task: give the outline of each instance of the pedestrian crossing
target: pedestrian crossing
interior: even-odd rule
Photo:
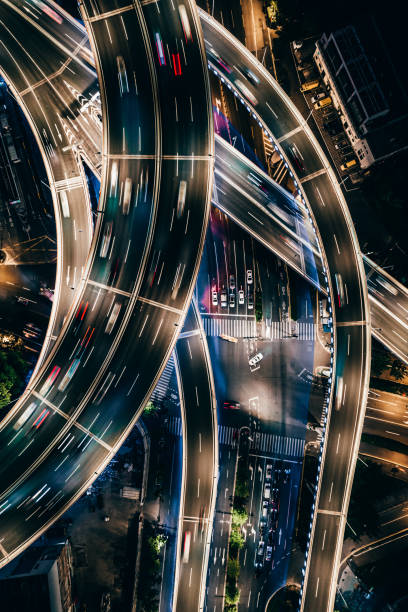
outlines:
[[[298,458],[303,456],[305,443],[303,439],[274,434],[262,433],[252,433],[252,440],[250,444],[251,451],[258,451],[263,454],[274,456]],[[239,429],[231,426],[218,425],[218,436],[219,444],[231,447],[235,446],[238,440]],[[182,434],[182,425],[180,417],[173,416],[169,416],[167,422],[167,428],[170,434],[180,437]]]
[[[218,428],[218,434],[219,444],[230,446],[234,446],[238,437],[238,429],[233,427],[220,425]]]
[[[169,416],[166,425],[167,425],[167,429],[169,433],[175,436],[180,437],[182,434],[182,426],[181,417]]]
[[[278,340],[290,338],[296,338],[303,341],[314,341],[316,338],[316,325],[312,323],[297,322],[290,320],[285,321],[272,321],[270,326],[267,326],[265,334],[268,339],[273,340]]]
[[[253,338],[257,337],[256,322],[254,318],[248,319],[244,318],[220,317],[219,318],[207,315],[208,316],[203,315],[203,326],[207,336],[218,336],[222,334],[238,338]]]
[[[151,396],[151,400],[153,403],[162,401],[168,393],[171,380],[174,375],[175,371],[175,367],[173,353],[167,363],[159,380]]]
[[[276,455],[288,457],[302,457],[304,453],[304,446],[305,442],[303,439],[273,434],[263,433],[258,432],[253,434],[253,439],[250,446],[251,450],[256,450],[264,454]]]

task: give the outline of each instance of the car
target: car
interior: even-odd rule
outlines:
[[[223,308],[227,307],[227,294],[225,290],[223,289],[221,293],[221,307]]]
[[[271,560],[272,554],[273,551],[272,546],[267,546],[266,548],[265,561],[268,562]]]
[[[240,403],[238,402],[234,402],[224,401],[223,407],[225,408],[223,409],[229,409],[236,410],[240,409]]]
[[[240,305],[244,304],[244,290],[240,289],[242,290],[239,290],[239,303]]]
[[[117,302],[114,304],[105,328],[105,333],[109,334],[111,333],[116,322],[120,311],[121,309],[121,304]]]
[[[112,235],[113,226],[113,222],[111,221],[106,223],[103,234],[101,243],[100,252],[100,257],[104,259],[107,255]]]
[[[229,298],[229,304],[230,308],[234,308],[235,306],[235,293],[233,292],[231,292]]]
[[[289,153],[292,159],[298,168],[299,170],[303,171],[305,170],[303,160],[301,154],[295,145],[291,145],[289,148]]]
[[[344,398],[344,388],[343,377],[339,376],[337,378],[336,392],[335,399],[335,410],[338,412],[343,404]]]
[[[249,365],[252,366],[254,365],[263,359],[263,354],[259,352],[249,359]]]
[[[378,284],[379,284],[385,289],[392,294],[392,295],[397,296],[398,292],[397,288],[395,287],[389,282],[385,279],[379,276],[376,279]]]
[[[253,282],[253,276],[252,269],[247,269],[247,284],[252,284]]]
[[[252,293],[248,293],[248,310],[252,310],[253,308],[254,303],[253,302],[253,295]]]
[[[258,101],[257,99],[248,88],[240,79],[236,79],[235,81],[235,85],[250,103],[254,106],[258,105]]]
[[[265,478],[266,480],[270,480],[272,476],[272,466],[271,464],[267,464],[266,467]]]
[[[315,110],[319,110],[319,109],[323,108],[332,104],[332,99],[328,96],[320,100],[316,103],[314,105]]]
[[[217,306],[218,304],[218,297],[216,289],[213,289],[212,292],[212,304],[213,306]]]
[[[187,530],[184,535],[183,554],[183,563],[188,563],[189,559],[190,551],[191,535],[191,531]]]
[[[186,193],[187,183],[185,180],[181,180],[179,184],[176,212],[177,218],[181,217],[184,211],[185,202],[186,198]]]
[[[52,387],[61,369],[58,365],[54,366],[51,372],[42,386],[40,390],[40,395],[44,397],[45,397]]]
[[[212,46],[208,46],[207,54],[210,58],[212,60],[221,68],[226,72],[231,75],[232,69],[228,64],[215,50]]]
[[[247,78],[252,84],[256,86],[259,85],[259,78],[249,69],[245,66],[242,66],[241,69],[242,73],[244,73]]]
[[[191,41],[192,41],[192,34],[190,25],[186,10],[185,5],[181,4],[180,6],[179,4],[179,13],[182,26],[186,42]]]
[[[329,378],[331,374],[331,368],[327,366],[318,366],[316,369],[316,374],[321,376]]]
[[[350,160],[341,165],[340,168],[343,171],[345,171],[357,165],[357,160],[354,158]]]
[[[264,499],[269,500],[271,495],[271,484],[268,482],[266,482],[264,488],[264,490],[263,495]]]
[[[162,66],[166,65],[166,58],[165,56],[163,42],[159,33],[155,33],[155,38],[156,48],[160,66]]]
[[[229,278],[230,282],[230,288],[231,290],[235,289],[235,279],[234,275],[231,274]]]
[[[345,294],[344,290],[344,286],[341,274],[337,273],[335,273],[335,279],[337,292],[338,300],[338,305],[340,309],[344,304],[344,298]]]
[[[311,98],[311,103],[313,103],[313,104],[324,98],[327,95],[326,92],[320,92]]]
[[[124,60],[122,56],[117,56],[116,58],[118,74],[119,86],[120,92],[120,96],[126,93],[129,93],[129,87],[126,69]]]
[[[256,568],[262,568],[263,566],[263,559],[265,547],[265,541],[261,540],[258,545],[257,551],[254,564]]]

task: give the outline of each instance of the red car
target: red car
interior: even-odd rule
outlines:
[[[231,402],[225,401],[223,405],[224,407],[224,409],[231,409],[236,410],[240,409],[240,403],[236,402]]]

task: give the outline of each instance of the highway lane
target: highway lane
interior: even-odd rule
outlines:
[[[24,478],[35,487],[39,467],[47,455],[58,446],[100,382],[100,378],[118,341],[116,337],[119,325],[124,319],[125,307],[130,299],[122,300],[120,312],[113,302],[111,289],[98,287],[91,283],[86,283],[81,298],[78,295],[76,307],[71,309],[69,320],[65,325],[58,348],[53,351],[34,382],[26,391],[21,401],[2,425],[1,436],[4,441],[2,448],[5,464],[10,470],[2,470],[2,485],[3,499],[13,493],[20,494]],[[111,192],[104,207],[103,197],[99,207],[100,213],[104,212],[104,228],[100,234],[97,229],[94,239],[93,265],[97,268],[109,257],[108,251],[113,245],[112,234],[106,231],[113,227],[113,219],[123,217],[122,211],[118,204],[118,188],[113,189],[110,184]],[[140,208],[132,210],[140,240],[144,231],[147,238],[150,225],[150,214]],[[140,94],[151,100],[153,96],[150,75],[148,69],[140,73]],[[109,102],[118,108],[117,98],[121,98],[119,86],[110,88],[106,105],[109,113]],[[150,165],[151,159],[131,160],[136,173],[144,160]],[[154,113],[150,102],[148,108],[150,115],[149,131],[154,123]],[[127,220],[124,231],[130,233],[134,231],[132,223]],[[109,153],[109,139],[106,133],[105,144],[106,152]],[[68,386],[77,371],[75,387]],[[136,258],[132,262],[137,273],[139,263]],[[147,209],[151,212],[152,204],[150,198],[147,202]],[[127,243],[126,239],[121,245],[124,254]],[[144,52],[143,42],[139,42],[140,53]],[[9,457],[12,452],[14,461],[14,469]],[[146,151],[151,157],[155,149]],[[54,383],[59,374],[58,387]],[[28,475],[34,472],[31,481]],[[20,532],[16,529],[17,538]]]
[[[375,296],[377,300],[381,302],[381,306],[388,311],[408,328],[408,289],[394,278],[385,270],[379,266],[370,258],[364,255],[363,257],[364,263],[366,269],[367,281],[370,293]]]
[[[228,165],[233,159],[240,160],[240,154],[217,138],[218,145],[222,148],[222,154],[216,156],[216,181],[215,185],[219,184],[219,190],[214,192],[213,202],[231,215],[237,222],[265,245],[269,247],[273,244],[273,250],[297,270],[316,283],[315,262],[318,267],[320,263],[310,251],[301,244],[296,247],[293,242],[294,235],[289,232],[294,229],[314,246],[316,242],[309,220],[299,196],[295,200],[298,209],[288,206],[290,197],[283,190],[249,162],[235,165],[231,169]],[[408,357],[406,323],[408,315],[408,291],[383,270],[379,268],[368,258],[364,256],[364,263],[368,278],[373,334],[400,358],[406,361]],[[309,140],[303,136],[301,132],[295,132],[292,144],[288,144],[289,138],[282,138],[281,143],[289,158],[293,163],[298,175],[304,178],[312,171],[321,170],[322,166],[315,161]],[[60,34],[63,27],[65,37],[69,42],[76,41],[85,46],[86,33],[81,31],[81,26],[71,18],[66,20],[62,11],[63,24],[56,28],[56,34]],[[331,197],[331,189],[323,189],[324,181],[320,184],[315,176],[313,188],[315,197],[325,207],[326,196]],[[99,134],[80,148],[81,155],[97,156]],[[174,111],[183,119],[191,114],[191,110],[174,96]],[[257,202],[267,208],[266,214],[260,215],[244,208],[251,204],[251,209]],[[45,40],[41,30],[42,41],[52,49],[56,42],[49,39]],[[286,232],[278,234],[278,226],[286,220]],[[315,165],[310,168],[305,165],[305,152],[308,160],[312,158]],[[323,272],[318,268],[319,283],[323,286]],[[83,140],[83,130],[80,124],[79,129],[80,139]],[[44,13],[48,25],[53,21]],[[276,218],[277,226],[271,222],[271,217]],[[75,53],[75,47],[72,43],[71,53]],[[247,180],[244,180],[244,174],[247,170]],[[167,104],[164,108],[168,109],[172,106]],[[379,300],[380,304],[375,303],[374,298]],[[80,71],[85,69],[79,65]],[[99,105],[95,102],[95,109]]]
[[[213,197],[213,203],[253,236],[285,261],[301,275],[325,292],[325,283],[319,248],[310,222],[302,204],[279,186],[269,177],[225,141],[216,136],[215,183]]]
[[[334,601],[337,578],[336,568],[339,561],[339,549],[342,541],[352,481],[361,433],[367,393],[370,361],[370,319],[366,281],[358,243],[350,215],[340,189],[329,165],[303,118],[274,80],[242,45],[205,13],[200,12],[210,65],[224,78],[269,135],[279,142],[288,159],[297,160],[302,188],[300,194],[308,204],[324,249],[323,256],[329,284],[335,292],[333,318],[337,333],[334,337],[334,370],[338,361],[341,365],[347,357],[347,337],[352,339],[352,353],[350,361],[356,368],[344,365],[342,384],[337,385],[337,395],[341,400],[342,407],[341,418],[333,417],[334,427],[328,422],[322,457],[322,469],[318,485],[316,505],[311,537],[312,553],[308,555],[301,610],[330,610]],[[323,487],[331,485],[333,466],[325,462],[325,454],[335,454],[339,434],[350,442],[347,448],[345,441],[335,467],[338,476],[332,496],[337,503],[336,516],[342,519],[330,530],[329,539],[325,544],[334,554],[330,563],[322,563],[321,549],[324,529],[318,516],[326,511],[323,501],[327,501],[329,493]],[[242,72],[242,64],[250,68],[258,82],[255,86]],[[316,187],[326,201],[323,206]],[[295,175],[294,165],[287,164]],[[358,392],[350,395],[350,388]],[[344,385],[348,391],[344,395]],[[326,499],[319,500],[319,495]]]
[[[94,86],[96,81],[95,71],[77,71],[75,60],[71,60],[61,53],[46,54],[47,62],[43,69],[39,63],[42,56],[42,47],[35,42],[35,32],[28,27],[26,44],[22,45],[26,22],[1,3],[0,10],[1,45],[0,50],[0,69],[15,96],[24,111],[42,152],[53,197],[58,241],[57,272],[53,306],[47,336],[41,354],[41,360],[51,347],[62,326],[64,317],[72,301],[74,289],[78,287],[92,237],[92,224],[89,199],[83,170],[78,165],[73,149],[63,150],[71,144],[69,131],[64,129],[69,119],[63,117],[74,97],[64,83],[70,81],[72,69],[76,69],[75,80],[76,85],[82,87]],[[70,131],[81,125],[77,117],[72,117]],[[49,74],[55,74],[54,80],[44,78]],[[84,144],[89,144],[89,138]]]
[[[64,389],[63,376],[58,388],[51,389],[55,373],[59,374],[58,367],[53,359],[55,350],[43,368],[36,386],[37,391],[27,390],[21,409],[13,412],[13,422],[8,421],[8,427],[3,423],[1,435],[7,442],[2,446],[2,452],[13,452],[17,466],[7,474],[2,472],[3,499],[13,493],[19,495],[23,493],[24,487],[31,486],[35,487],[39,472],[38,467],[43,467],[45,454],[50,454],[50,439],[55,450],[64,437],[68,429],[86,402],[87,395],[77,407]],[[82,301],[71,315],[73,322],[70,327],[66,325],[56,358],[67,372],[75,352],[79,349],[82,355],[76,355],[77,359],[84,358],[81,365],[86,367],[76,381],[75,389],[80,392],[89,391],[89,383],[95,378],[101,367],[106,361],[107,354],[113,343],[111,335],[113,327],[123,317],[124,309],[117,322],[113,320],[106,331],[106,315],[110,316],[114,306],[111,292],[91,285],[86,286]],[[107,203],[105,227],[110,227],[111,219],[118,210],[117,196]],[[101,257],[102,246],[107,237],[106,233],[98,236],[98,231],[95,236],[97,252],[96,265],[105,259],[108,253]],[[141,78],[141,89],[151,100],[153,96],[148,71],[145,71],[145,79]],[[73,414],[67,414],[58,399],[58,406],[51,401],[57,399],[58,393],[62,394],[64,400]],[[19,486],[22,482],[35,467],[37,471],[25,486]],[[15,528],[15,536],[20,542],[24,542],[25,535]],[[119,88],[110,88],[110,98],[119,97]],[[8,554],[16,544],[12,540],[6,544]],[[12,484],[10,474],[20,474],[20,478]],[[99,342],[93,347],[91,337],[95,338],[100,334]],[[139,223],[137,227],[142,236],[143,224]],[[3,542],[8,539],[9,533],[3,532]],[[136,160],[135,171],[139,169],[140,160]],[[151,125],[154,125],[154,115],[151,111]],[[87,323],[91,323],[84,330],[81,326]],[[109,143],[105,139],[105,146],[109,151]],[[46,397],[52,389],[53,396]],[[88,358],[93,348],[92,359]],[[45,383],[51,372],[51,379]],[[101,445],[106,455],[106,447]],[[10,467],[10,457],[6,463]],[[150,199],[147,207],[151,209]],[[154,149],[147,152],[154,154]],[[49,517],[44,516],[43,522]],[[100,208],[102,213],[103,208],[101,203]],[[78,340],[77,334],[82,334]],[[71,385],[70,392],[74,391]],[[75,372],[71,370],[72,377]]]
[[[282,194],[283,189],[231,146],[216,136],[215,185],[213,199],[213,203],[222,210],[257,240],[283,259],[294,269],[316,285],[316,270],[320,280],[318,287],[324,286],[320,254],[311,235],[310,222],[303,213],[301,202],[297,212],[294,207],[271,208],[270,199]],[[368,258],[364,257],[364,265],[366,270],[373,336],[380,341],[399,358],[407,363],[408,357],[408,338],[407,315],[404,304],[408,305],[405,288]],[[326,179],[322,175],[315,178],[314,191],[324,206],[323,196],[329,196]],[[333,234],[333,240],[340,257],[341,252],[337,234]],[[297,202],[286,191],[287,200]],[[309,238],[311,247],[304,246]],[[348,293],[349,287],[345,284],[345,292]]]
[[[402,361],[408,364],[408,329],[404,321],[400,318],[395,318],[395,316],[388,308],[384,308],[382,304],[370,294],[370,308],[372,324],[372,332],[373,336]],[[372,291],[369,285],[370,292]]]
[[[86,370],[76,382],[92,381],[91,387],[66,421],[68,425],[30,468],[30,472],[37,468],[31,479],[26,469],[17,489],[13,484],[3,497],[8,498],[1,508],[5,514],[18,500],[8,501],[13,494],[20,496],[38,485],[37,479],[50,460],[51,466],[56,451],[66,453],[61,463],[54,472],[64,471],[68,485],[54,503],[31,524],[32,538],[36,537],[45,524],[57,516],[80,495],[106,463],[126,436],[148,398],[173,346],[193,289],[204,236],[209,207],[212,131],[211,114],[207,113],[191,129],[193,142],[202,143],[194,157],[167,156],[160,177],[163,185],[170,184],[170,178],[188,168],[189,180],[185,211],[192,205],[191,221],[188,227],[194,257],[190,254],[184,278],[177,269],[177,254],[185,252],[184,245],[187,223],[184,219],[173,228],[168,222],[175,205],[159,185],[148,169],[157,156],[154,150],[141,152],[140,143],[145,147],[157,142],[152,135],[152,126],[157,126],[157,109],[147,104],[146,111],[152,115],[151,121],[141,122],[138,138],[132,141],[123,138],[124,131],[111,126],[108,120],[105,131],[108,162],[102,184],[100,210],[106,205],[103,230],[96,239],[91,271],[92,275],[85,288],[94,294],[80,305],[75,317],[79,328],[88,324],[89,313],[95,311],[99,329],[109,337],[115,328],[111,349],[97,345],[90,359],[85,359]],[[130,70],[134,56],[139,60],[144,50],[148,50],[144,74],[151,86],[152,50],[146,43],[146,25],[137,6],[135,11],[105,16],[95,15],[91,22],[92,38],[96,43],[103,107],[106,106],[108,119],[114,108],[116,119],[121,118],[124,126],[128,123],[129,112],[133,109],[132,120],[139,106],[130,106],[118,99],[126,96],[125,69]],[[131,270],[117,276],[110,287],[99,281],[106,272],[105,259],[120,259],[122,269],[128,256],[133,270],[138,271],[137,261],[133,257],[133,244],[124,238],[133,231],[141,232],[143,226],[124,223],[122,217],[129,214],[123,210],[123,191],[118,187],[122,168],[130,174],[135,188],[143,179],[147,189],[147,175],[162,208],[156,220],[155,231],[163,233],[149,242],[150,256],[143,258],[146,272],[142,296],[138,291],[139,281],[130,281]],[[54,371],[48,385],[40,390],[40,401],[52,410],[33,424],[42,427],[53,420],[47,418],[52,411],[62,414],[61,405],[53,402],[68,387],[63,403],[72,390],[69,386],[71,378],[64,376],[56,389],[52,386],[59,373]],[[174,255],[173,286],[157,288],[163,277],[152,275],[159,250],[155,246],[161,246],[161,253]],[[86,453],[77,465],[75,452],[66,452],[71,442],[69,427],[73,425],[87,436],[77,447]],[[200,48],[188,54],[189,68],[198,80],[200,71],[205,83],[206,67]],[[20,540],[20,546],[11,538],[7,545],[7,537],[2,540],[3,555],[15,555],[30,539]],[[123,32],[131,31],[135,33],[138,28],[141,35],[132,37],[134,47],[123,45]],[[158,88],[168,87],[170,70],[158,82]],[[88,329],[73,349],[88,345]],[[108,29],[113,50],[102,44]],[[94,363],[99,354],[104,355],[103,366],[98,368]],[[97,438],[103,454],[91,450]],[[49,477],[48,493],[59,481]],[[132,95],[140,96],[140,82],[138,70],[137,87]],[[106,82],[119,84],[117,88],[105,88]],[[132,287],[132,294],[123,288],[129,281]],[[188,139],[186,128],[182,126],[184,139]],[[137,207],[137,202],[131,202],[132,213]],[[27,533],[19,535],[16,529],[17,538],[27,538]],[[203,104],[206,97],[196,92]],[[117,60],[119,46],[123,60]],[[147,205],[151,207],[150,197],[146,197]],[[95,378],[89,367],[98,372]],[[193,138],[195,130],[199,132],[199,137]],[[43,396],[52,391],[50,399]],[[135,45],[141,47],[135,55]],[[150,100],[155,98],[150,88]],[[169,128],[169,138],[175,136]],[[120,19],[117,27],[111,25]]]
[[[175,359],[181,393],[180,401],[182,410],[184,444],[183,449],[183,498],[180,505],[178,554],[179,560],[176,577],[176,586],[173,598],[174,609],[198,610],[202,608],[205,591],[209,549],[212,533],[218,474],[218,439],[217,410],[211,364],[205,335],[194,299],[176,346]]]

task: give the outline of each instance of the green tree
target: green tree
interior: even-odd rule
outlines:
[[[230,551],[231,555],[237,555],[238,551],[244,546],[244,538],[241,532],[237,527],[233,527],[231,530],[230,537]]]
[[[226,605],[231,606],[235,606],[239,603],[240,597],[240,592],[236,584],[229,581],[228,580],[226,584],[225,597],[225,601]]]
[[[376,346],[372,352],[371,369],[371,376],[378,377],[382,374],[382,372],[390,367],[392,363],[391,356],[389,352],[385,350],[382,346]]]
[[[147,416],[148,416],[157,412],[158,408],[158,407],[153,404],[153,402],[149,401],[146,406],[144,410],[144,415]]]
[[[0,352],[0,408],[2,408],[10,402],[13,397],[18,395],[23,391],[25,379],[28,369],[28,365],[22,357],[19,351],[15,350],[4,350]]]
[[[235,583],[237,582],[240,571],[239,559],[230,558],[228,561],[227,568],[227,578]]]
[[[245,509],[243,508],[234,508],[232,514],[232,524],[237,526],[240,527],[248,520],[248,515]]]
[[[390,374],[393,377],[397,380],[402,380],[407,376],[408,372],[408,368],[403,362],[398,359],[394,359],[392,363]]]

